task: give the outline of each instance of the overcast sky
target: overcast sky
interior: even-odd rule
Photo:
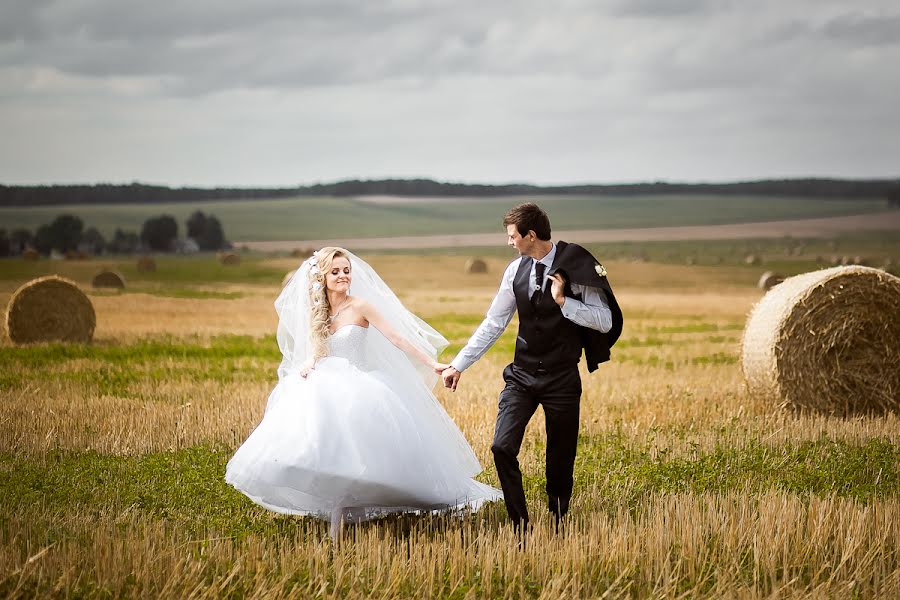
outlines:
[[[663,180],[708,181],[801,176],[900,177],[900,3],[895,0],[587,0],[583,1],[369,0],[0,0],[0,184],[140,181],[174,185],[286,186],[352,178],[427,177],[450,181],[559,183]]]

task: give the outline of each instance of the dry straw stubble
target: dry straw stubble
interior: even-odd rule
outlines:
[[[750,394],[776,400],[784,407],[839,415],[900,410],[900,279],[877,269],[859,266],[831,268],[790,277],[767,293],[751,312],[745,328],[742,344],[742,368]]]
[[[10,299],[7,310],[6,323],[8,334],[11,340],[18,344],[51,341],[87,342],[92,339],[96,323],[95,311],[89,299],[72,280],[54,275],[37,278],[28,282],[17,289]]]

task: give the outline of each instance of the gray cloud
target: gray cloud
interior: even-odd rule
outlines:
[[[623,0],[614,5],[614,14],[625,16],[660,18],[683,17],[706,14],[724,8],[730,3],[725,0],[671,0],[667,1],[651,0]]]
[[[834,18],[827,22],[822,29],[827,36],[860,45],[900,45],[900,14],[875,16],[864,14],[849,14]]]
[[[46,164],[89,178],[105,167],[91,164],[91,152],[67,154],[59,140],[92,140],[93,154],[102,156],[128,146],[103,164],[158,181],[193,181],[215,182],[219,172],[258,184],[319,178],[410,174],[467,179],[614,180],[665,177],[683,178],[861,172],[897,164],[898,150],[884,132],[900,127],[894,106],[900,101],[898,18],[891,0],[863,0],[852,13],[841,0],[761,0],[751,3],[694,0],[522,1],[514,4],[468,0],[402,0],[362,2],[346,0],[193,0],[155,5],[134,0],[6,0],[0,7],[0,129],[17,134],[17,144],[0,142],[0,178],[41,177]],[[243,139],[247,155],[224,148],[235,135]],[[286,165],[306,164],[310,172],[294,173]],[[842,151],[864,138],[853,157]],[[783,158],[772,147],[797,149]],[[172,148],[184,148],[188,161]]]

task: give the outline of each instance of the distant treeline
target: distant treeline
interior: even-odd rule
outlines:
[[[276,198],[300,196],[345,196],[368,195],[425,196],[496,196],[582,194],[599,195],[690,194],[790,196],[833,198],[863,198],[886,197],[900,188],[900,179],[862,180],[816,179],[791,179],[707,184],[662,182],[606,185],[595,184],[556,186],[539,186],[523,184],[495,185],[448,183],[425,179],[388,179],[384,180],[354,180],[289,188],[174,188],[141,184],[115,185],[106,184],[92,185],[0,186],[0,207],[69,204],[137,204],[171,202],[191,202],[209,200],[242,200],[256,198]]]

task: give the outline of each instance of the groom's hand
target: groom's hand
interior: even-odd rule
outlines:
[[[557,273],[548,277],[552,281],[551,285],[551,293],[554,300],[559,306],[563,306],[565,302],[564,290],[566,281],[564,276],[560,273]]]
[[[445,387],[455,392],[460,378],[461,374],[458,370],[451,366],[444,370],[442,374],[442,377]]]

